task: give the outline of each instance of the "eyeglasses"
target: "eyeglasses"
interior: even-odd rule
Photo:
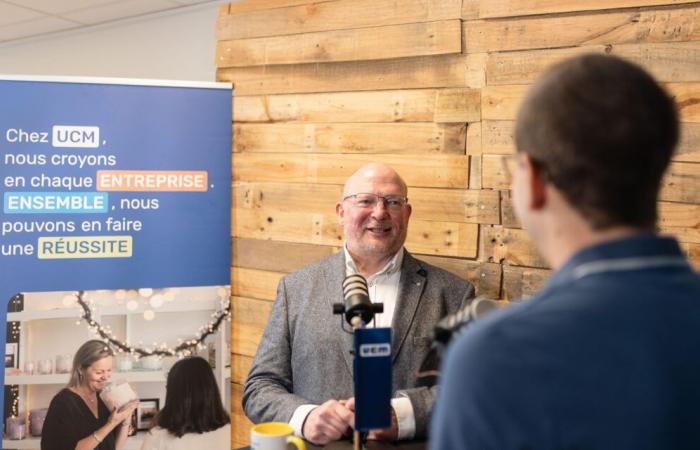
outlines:
[[[372,209],[376,206],[380,199],[383,203],[384,207],[390,210],[398,210],[408,203],[408,198],[404,196],[394,195],[382,196],[371,193],[359,193],[344,197],[343,200],[353,199],[355,206],[367,209]]]

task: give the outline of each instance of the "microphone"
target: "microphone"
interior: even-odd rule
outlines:
[[[383,312],[383,304],[379,303],[373,304],[370,299],[366,280],[361,274],[353,274],[346,277],[343,283],[344,304],[337,303],[333,305],[333,310],[334,314],[344,314],[347,323],[354,327],[353,318],[358,317],[366,324],[372,321],[375,314]]]
[[[493,300],[483,297],[479,297],[455,313],[447,316],[439,321],[435,327],[433,333],[434,346],[436,346],[444,348],[451,340],[462,332],[464,328],[472,322],[483,317],[489,313],[501,307],[499,303]]]
[[[433,332],[431,348],[423,360],[417,373],[417,386],[431,386],[437,383],[437,378],[439,375],[439,369],[444,351],[450,341],[456,337],[471,323],[476,320],[480,319],[491,312],[501,307],[501,303],[483,297],[479,297],[471,302],[460,310],[441,319],[434,328]]]

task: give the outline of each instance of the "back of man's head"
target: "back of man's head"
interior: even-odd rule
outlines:
[[[677,116],[673,102],[652,77],[636,65],[611,56],[589,54],[564,61],[551,69],[537,82],[524,101],[517,119],[515,138],[518,151],[525,152],[539,169],[546,181],[553,184],[570,204],[597,230],[622,225],[652,230],[656,222],[656,201],[662,176],[670,160],[678,135]]]

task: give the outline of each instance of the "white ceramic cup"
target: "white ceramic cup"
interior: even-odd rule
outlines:
[[[280,422],[270,422],[258,424],[251,429],[251,450],[287,450],[287,444],[290,443],[294,445],[297,450],[306,450],[303,440],[297,437],[293,436],[293,429],[289,424]]]

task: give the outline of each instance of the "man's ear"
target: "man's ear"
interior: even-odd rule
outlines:
[[[530,199],[530,208],[534,210],[542,209],[546,203],[547,199],[546,183],[542,171],[532,160],[529,155],[525,154],[525,160],[528,173],[528,181],[531,194]]]
[[[341,224],[343,223],[344,211],[344,209],[341,201],[336,204],[336,214],[338,219],[338,223]]]

